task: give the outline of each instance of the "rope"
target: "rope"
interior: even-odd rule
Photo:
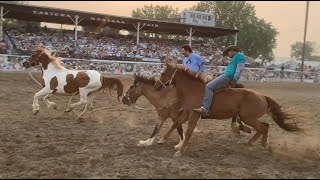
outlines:
[[[39,86],[41,86],[42,89],[43,85],[38,81],[34,78],[29,69],[28,68],[28,73],[31,79],[35,81]]]
[[[150,109],[142,108],[134,104],[133,107],[140,110],[149,111],[157,111],[170,108],[174,105],[181,101],[182,100],[178,100],[174,102],[173,103],[166,107],[160,108]]]
[[[98,111],[109,108],[107,107],[103,107],[101,108],[95,109],[90,112],[88,116],[81,116],[73,110],[72,111],[74,114],[80,118],[84,118],[83,119],[90,117],[94,112]]]

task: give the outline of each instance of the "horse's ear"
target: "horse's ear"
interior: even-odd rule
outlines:
[[[134,72],[134,79],[136,79],[137,75],[136,76],[136,72]]]
[[[39,47],[36,49],[36,53],[39,54],[44,51],[44,49],[40,47]]]

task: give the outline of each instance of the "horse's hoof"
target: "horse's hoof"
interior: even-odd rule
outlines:
[[[176,158],[177,157],[181,157],[182,155],[183,154],[179,151],[178,151],[172,156]]]
[[[174,149],[177,151],[180,149],[181,145],[179,144],[175,146],[174,145]]]
[[[53,104],[53,109],[57,110],[57,105],[55,104]]]
[[[78,123],[82,123],[83,122],[83,118],[80,117],[76,118],[76,119]]]
[[[161,144],[162,144],[166,142],[168,140],[165,140],[162,138],[156,143]]]
[[[254,146],[254,144],[249,142],[245,144],[246,146],[250,147]]]
[[[153,144],[148,143],[148,139],[147,141],[143,141],[141,140],[140,139],[139,144],[136,145],[141,147],[142,146],[147,146],[145,147],[150,146]]]
[[[242,131],[246,132],[247,133],[251,133],[251,128],[250,128],[246,126],[241,126],[238,128]]]
[[[68,108],[64,111],[67,112],[71,112],[72,109],[68,109]]]
[[[232,132],[236,134],[240,134],[240,128],[236,126],[233,126],[232,128]]]
[[[39,111],[40,110],[33,110],[33,115],[36,115]]]

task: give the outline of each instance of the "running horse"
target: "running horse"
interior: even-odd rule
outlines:
[[[148,78],[140,75],[134,74],[134,81],[133,83],[124,95],[122,99],[123,104],[130,106],[135,104],[138,99],[143,96],[155,107],[158,115],[158,119],[153,131],[151,135],[148,139],[144,141],[140,140],[138,146],[151,146],[155,138],[165,121],[169,118],[174,122],[178,120],[178,119],[182,113],[181,108],[181,103],[177,95],[176,89],[174,85],[170,85],[166,88],[164,88],[160,91],[156,91],[153,86],[156,82],[155,78]],[[233,117],[232,120],[231,127],[234,133],[240,133],[240,130],[245,131],[243,132],[251,133],[250,128],[245,125],[240,121],[240,125],[241,126],[237,127],[236,117]],[[183,129],[181,124],[176,128],[179,135],[180,143],[174,147],[176,148],[180,146],[184,137],[183,136]],[[160,144],[165,143],[174,129],[170,129],[157,143]],[[242,88],[241,84],[238,85]]]
[[[223,88],[216,91],[211,105],[209,119],[228,119],[239,115],[241,121],[254,128],[256,132],[247,144],[252,146],[262,134],[261,146],[266,147],[268,143],[268,134],[269,124],[258,120],[259,118],[268,113],[281,129],[291,132],[295,132],[304,131],[293,121],[288,123],[288,120],[293,120],[294,116],[292,113],[284,112],[279,104],[271,98],[255,91],[244,88]],[[178,125],[188,121],[187,130],[182,145],[178,148],[174,156],[181,156],[185,150],[197,123],[200,118],[200,113],[195,112],[194,109],[200,107],[204,94],[206,86],[206,83],[199,79],[189,75],[184,69],[170,62],[166,62],[166,67],[164,71],[158,79],[154,86],[155,90],[161,90],[163,85],[170,83],[174,83],[177,91],[178,97],[182,100],[181,105],[183,110],[187,115],[187,119],[180,119],[179,122],[175,122],[172,126],[174,128]]]
[[[80,116],[84,114],[87,110],[87,105],[94,99],[88,100],[88,96],[98,91],[102,90],[106,90],[117,89],[118,101],[120,101],[119,97],[123,95],[123,84],[119,79],[115,78],[111,78],[101,75],[98,71],[92,70],[72,70],[66,69],[63,65],[62,61],[58,57],[53,56],[46,50],[42,48],[37,48],[35,53],[30,56],[27,60],[23,62],[23,67],[27,68],[32,67],[39,65],[41,66],[42,74],[44,82],[42,89],[34,95],[33,106],[33,115],[37,114],[39,111],[39,105],[38,100],[39,96],[45,96],[43,100],[44,100],[48,108],[52,107],[56,108],[56,104],[48,100],[50,94],[71,95],[78,92],[80,96],[80,101],[69,105],[65,111],[68,112],[74,108],[81,105],[86,104],[85,108]]]

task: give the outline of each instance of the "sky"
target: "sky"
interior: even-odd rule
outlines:
[[[306,1],[247,1],[255,6],[256,14],[258,18],[262,18],[273,25],[278,30],[279,34],[277,37],[277,46],[273,51],[276,58],[283,57],[290,57],[290,45],[298,41],[303,41],[304,30],[306,9]],[[29,4],[31,4],[52,7],[69,9],[101,13],[115,15],[126,16],[130,17],[133,9],[142,8],[146,5],[170,5],[175,8],[179,8],[180,11],[197,4],[198,1],[29,1]],[[317,17],[320,17],[320,1],[311,1],[310,0],[306,41],[311,41],[317,44],[317,50],[316,54],[320,56],[320,24]]]

